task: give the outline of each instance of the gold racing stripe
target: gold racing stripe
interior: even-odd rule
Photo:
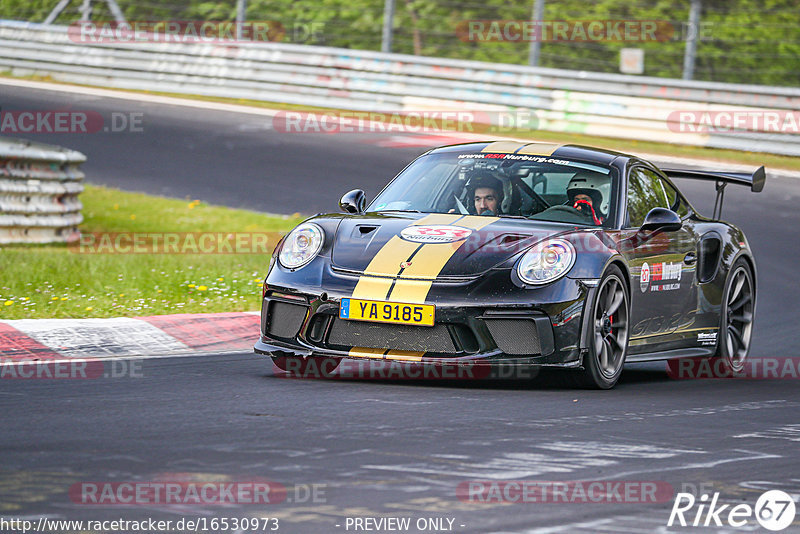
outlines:
[[[462,217],[458,214],[441,214],[430,214],[426,216],[411,224],[411,226],[418,225],[447,225],[452,224],[456,221]]]
[[[545,156],[551,156],[556,150],[562,146],[561,144],[539,143],[530,143],[517,151],[516,154],[534,155]]]
[[[496,141],[486,146],[481,152],[486,153],[506,153],[530,155],[551,156],[556,150],[562,146],[561,144],[541,143],[525,143],[514,141]]]
[[[525,145],[525,143],[514,141],[498,141],[491,143],[481,150],[482,153],[514,153]]]
[[[400,263],[406,259],[419,248],[420,244],[404,240],[398,236],[393,236],[377,253],[369,263],[364,272],[365,275],[380,276],[387,276],[392,277],[396,275],[400,269]]]
[[[393,236],[377,253],[370,262],[358,282],[351,297],[372,300],[385,300],[395,277],[400,270],[400,264],[413,254],[422,245],[404,240],[398,236]],[[449,214],[430,214],[410,224],[409,226],[439,224],[449,224],[461,218],[461,215]]]
[[[348,352],[348,357],[355,358],[383,359],[383,355],[386,349],[377,349],[358,347],[354,347]]]
[[[421,361],[425,353],[416,351],[391,350],[385,355],[385,359],[389,360],[400,361],[409,361],[416,362]]]
[[[384,278],[365,276],[361,276],[352,294],[352,298],[371,300],[385,300],[394,280],[393,278],[383,277]]]
[[[426,244],[414,255],[411,266],[403,270],[397,279],[388,299],[393,301],[418,304],[424,303],[434,280],[454,254],[468,240],[464,240],[452,243],[442,243]],[[456,225],[478,230],[498,220],[498,217],[472,216],[463,216]]]

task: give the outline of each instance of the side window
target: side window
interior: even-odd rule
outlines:
[[[683,199],[683,198],[672,185],[662,179],[663,186],[665,190],[669,208],[677,213],[682,218],[688,215],[688,208],[687,204]]]
[[[638,228],[642,224],[647,213],[655,207],[670,207],[664,190],[663,183],[659,176],[646,168],[636,167],[629,172],[627,203],[629,226]]]

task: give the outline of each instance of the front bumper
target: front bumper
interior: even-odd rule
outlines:
[[[451,303],[436,304],[436,323],[434,327],[388,325],[345,320],[338,317],[340,300],[346,295],[318,294],[271,286],[262,301],[261,336],[254,348],[256,353],[274,356],[310,356],[415,362],[434,364],[487,362],[520,365],[574,367],[581,366],[581,347],[580,338],[586,298],[592,289],[574,280],[564,279],[560,283],[572,285],[565,300],[541,304],[501,302],[482,305],[458,306]]]

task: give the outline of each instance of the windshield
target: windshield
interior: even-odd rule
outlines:
[[[617,174],[613,168],[595,164],[544,156],[492,153],[471,153],[445,152],[426,155],[415,161],[382,191],[369,206],[368,211],[417,211],[425,213],[449,213],[523,218],[592,226],[608,226],[613,219],[616,208]]]

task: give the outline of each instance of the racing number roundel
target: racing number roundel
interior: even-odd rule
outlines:
[[[650,277],[650,269],[648,263],[644,262],[641,269],[640,282],[640,288],[642,292],[646,292],[649,285]]]
[[[402,230],[400,235],[402,239],[413,242],[422,243],[448,243],[463,240],[471,235],[472,230],[468,228],[446,225],[420,225],[418,226],[410,226]]]

